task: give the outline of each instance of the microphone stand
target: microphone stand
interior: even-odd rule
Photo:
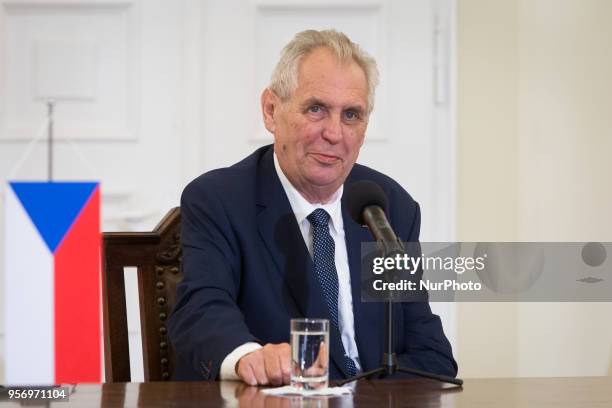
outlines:
[[[397,372],[410,374],[460,386],[464,385],[462,379],[436,374],[421,370],[399,366],[396,354],[394,350],[393,321],[393,295],[392,292],[386,301],[386,311],[385,315],[386,325],[386,350],[383,355],[381,366],[373,370],[361,373],[353,377],[338,382],[339,386],[364,378],[368,378],[375,375],[380,374],[384,377],[390,376]],[[380,242],[383,248],[388,248],[384,243]],[[397,243],[401,246],[401,242],[397,239]],[[390,253],[385,250],[385,254]]]

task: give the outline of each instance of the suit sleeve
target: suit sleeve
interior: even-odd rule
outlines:
[[[402,309],[400,326],[403,327],[403,344],[399,345],[402,351],[398,355],[398,361],[401,367],[413,368],[454,377],[456,376],[458,367],[453,357],[451,346],[444,333],[440,318],[432,312],[428,302],[406,302],[398,305]],[[414,208],[414,215],[410,225],[407,242],[415,242],[419,241],[420,225],[420,206],[410,198],[411,204]]]
[[[169,334],[179,358],[190,363],[196,372],[201,373],[203,379],[213,380],[218,377],[222,361],[232,351],[244,343],[257,341],[245,324],[243,315],[236,303],[240,285],[240,248],[231,224],[223,205],[210,181],[200,179],[191,183],[185,190],[181,198],[181,227],[183,282],[177,287],[177,303],[168,323]]]

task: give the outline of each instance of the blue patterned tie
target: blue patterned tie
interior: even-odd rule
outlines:
[[[325,210],[318,208],[311,213],[307,218],[311,224],[313,229],[313,259],[315,270],[319,280],[330,314],[331,322],[337,329],[338,337],[340,332],[338,314],[338,300],[339,286],[338,277],[335,265],[335,243],[329,231],[329,222],[330,216]],[[355,363],[347,354],[340,337],[338,340],[344,352],[344,356],[345,368],[350,377],[357,374],[357,369]]]

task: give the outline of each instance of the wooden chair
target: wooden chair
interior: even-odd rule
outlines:
[[[103,250],[102,257],[104,336],[105,371],[107,382],[131,382],[124,274],[124,267],[137,267],[137,272],[145,381],[164,381],[170,379],[174,366],[174,351],[167,337],[165,322],[176,302],[176,287],[182,278],[180,236],[180,208],[173,208],[151,232],[115,232],[103,233]]]

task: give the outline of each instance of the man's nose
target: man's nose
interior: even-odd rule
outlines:
[[[323,138],[330,142],[332,144],[338,143],[342,138],[342,123],[340,115],[330,115],[324,126],[322,134]]]

